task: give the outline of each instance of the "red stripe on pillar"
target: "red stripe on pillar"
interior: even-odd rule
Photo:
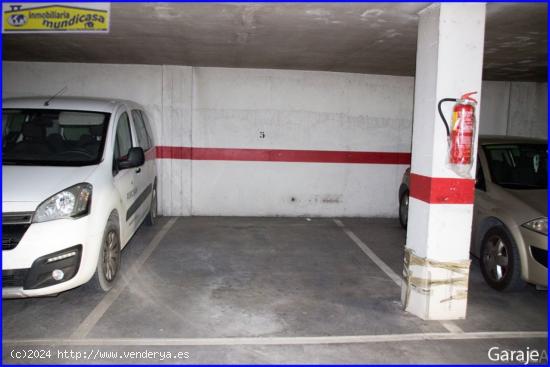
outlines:
[[[296,150],[254,149],[222,148],[199,148],[179,147],[157,146],[157,158],[172,159],[210,160],[227,161],[261,161],[284,162],[323,163],[346,163],[369,164],[399,164],[406,165],[410,164],[411,158],[410,153],[392,152],[372,152],[338,151]]]
[[[430,204],[473,204],[474,200],[475,180],[471,179],[451,178],[438,178],[419,175],[410,173],[410,196]]]

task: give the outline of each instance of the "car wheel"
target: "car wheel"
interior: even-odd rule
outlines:
[[[408,218],[409,200],[409,195],[408,191],[402,194],[399,204],[399,220],[402,227],[406,229],[407,227]]]
[[[493,288],[500,291],[512,291],[521,289],[526,284],[521,278],[521,266],[519,254],[516,244],[507,232],[503,226],[497,226],[488,230],[482,241],[480,256],[480,265],[483,276],[487,283]]]
[[[102,245],[99,256],[96,272],[90,283],[94,289],[107,292],[112,288],[120,269],[121,259],[120,237],[118,223],[115,216],[111,216],[107,224],[103,237]]]
[[[157,196],[156,187],[153,187],[152,193],[151,200],[150,208],[145,220],[146,224],[150,226],[152,226],[156,223],[157,213],[157,207],[158,205],[157,200]]]

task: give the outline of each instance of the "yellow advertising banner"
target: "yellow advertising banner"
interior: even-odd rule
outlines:
[[[40,33],[63,32],[82,32],[105,33],[109,32],[110,16],[110,3],[3,3],[2,31],[4,34],[11,33]]]

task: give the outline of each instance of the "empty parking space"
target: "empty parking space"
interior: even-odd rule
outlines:
[[[124,268],[136,270],[135,276],[125,271],[121,279],[122,288],[117,298],[108,304],[99,318],[85,328],[86,334],[77,335],[83,324],[110,295],[97,294],[84,286],[56,297],[4,301],[4,350],[32,346],[46,345],[83,352],[92,348],[123,352],[145,346],[155,351],[186,350],[194,357],[189,362],[210,363],[221,359],[237,363],[299,363],[307,360],[322,363],[388,362],[397,350],[401,356],[412,355],[421,339],[445,352],[445,356],[427,352],[417,360],[432,363],[459,360],[461,351],[477,343],[475,350],[466,360],[474,362],[484,362],[489,345],[538,345],[545,342],[539,332],[544,332],[546,295],[531,289],[526,290],[520,299],[512,301],[487,288],[474,273],[471,280],[470,317],[467,321],[456,321],[467,334],[454,340],[444,334],[452,334],[439,322],[421,320],[403,311],[400,301],[400,289],[332,219],[286,218],[239,218],[204,217],[200,218],[163,218],[155,228],[141,228],[123,253]],[[403,252],[404,231],[395,228],[397,220],[341,219],[341,222],[396,271]],[[150,255],[136,268],[154,239],[172,221],[172,225]],[[476,335],[477,332],[515,332],[515,334]],[[500,311],[487,316],[486,310],[494,308],[497,303]],[[372,348],[381,349],[385,351],[372,355]],[[135,277],[128,284],[123,281],[130,276]],[[6,361],[18,362],[5,354]],[[287,355],[298,349],[304,353]],[[475,317],[478,311],[484,318]],[[522,336],[518,332],[529,332]]]

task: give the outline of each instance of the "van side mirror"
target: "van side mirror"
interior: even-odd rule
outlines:
[[[144,150],[140,147],[133,147],[129,149],[126,159],[118,161],[118,169],[120,170],[138,167],[144,164],[145,160]]]

